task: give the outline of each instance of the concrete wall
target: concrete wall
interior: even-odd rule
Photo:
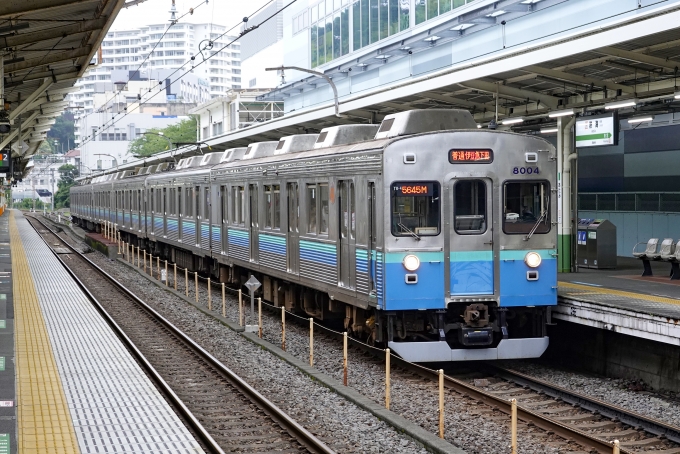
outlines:
[[[577,368],[608,377],[641,380],[646,384],[656,390],[662,389],[680,393],[680,382],[677,378],[680,371],[680,347],[638,338],[600,329],[562,321],[558,321],[557,325],[549,327],[550,345],[544,357],[550,362],[570,369]]]

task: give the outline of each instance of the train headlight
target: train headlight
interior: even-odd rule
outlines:
[[[540,254],[536,252],[528,252],[525,257],[524,261],[525,261],[526,265],[532,268],[536,268],[540,265],[542,260]]]
[[[407,270],[413,272],[417,270],[418,269],[420,265],[420,261],[418,257],[414,255],[407,255],[403,260],[403,265],[406,269]]]

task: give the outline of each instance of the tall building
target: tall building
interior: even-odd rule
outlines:
[[[102,106],[94,106],[95,85],[99,82],[118,82],[112,79],[112,72],[116,70],[131,71],[139,71],[146,74],[159,70],[176,70],[186,63],[192,61],[195,68],[186,67],[172,76],[173,80],[181,76],[186,70],[207,83],[209,96],[213,98],[225,95],[230,89],[241,89],[240,46],[238,42],[230,43],[236,38],[225,35],[221,36],[226,30],[225,26],[213,24],[194,24],[181,22],[172,25],[160,23],[148,25],[140,28],[112,31],[107,33],[97,57],[97,65],[75,84],[80,89],[69,96],[70,105],[80,109],[79,115],[91,113]],[[201,102],[206,100],[196,99],[190,102]]]
[[[249,89],[275,88],[281,81],[278,71],[264,71],[268,67],[282,66],[284,62],[283,31],[283,13],[276,13],[283,8],[283,0],[274,0],[258,13],[249,18],[248,24],[259,24],[258,28],[246,34],[240,38],[241,50],[241,58],[243,81],[243,87]],[[264,21],[274,14],[276,15],[272,20]]]

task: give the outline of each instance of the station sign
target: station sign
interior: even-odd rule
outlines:
[[[576,148],[585,148],[605,146],[613,146],[618,144],[619,126],[618,116],[616,112],[612,112],[607,114],[577,118],[575,125],[575,144]]]

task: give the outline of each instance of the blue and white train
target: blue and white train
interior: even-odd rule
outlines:
[[[387,346],[407,360],[422,362],[540,357],[547,347],[546,322],[548,308],[557,304],[556,227],[556,154],[553,145],[539,137],[479,129],[468,111],[435,109],[410,111],[389,115],[378,125],[345,125],[323,129],[320,134],[296,135],[181,160],[174,170],[162,165],[98,177],[71,190],[71,213],[76,222],[95,231],[107,220],[115,224],[127,242],[238,287],[253,274],[260,278],[264,298],[290,310],[341,326],[357,337]]]

